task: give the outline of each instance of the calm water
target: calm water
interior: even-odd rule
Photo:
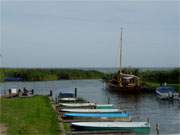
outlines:
[[[72,92],[73,92],[75,87],[78,89],[78,96],[86,99],[93,102],[102,103],[106,103],[108,102],[108,98],[109,96],[111,100],[111,103],[115,104],[117,108],[125,109],[126,110],[131,113],[134,120],[137,121],[144,121],[148,118],[150,119],[151,125],[152,126],[151,133],[155,133],[155,124],[158,123],[160,124],[160,133],[163,134],[176,134],[180,133],[180,102],[178,101],[174,102],[162,101],[159,100],[152,94],[133,95],[123,95],[116,92],[114,92],[110,91],[105,88],[105,84],[100,80],[70,80],[66,81],[58,81],[36,82],[8,82],[1,84],[1,94],[3,94],[5,89],[12,88],[21,88],[25,87],[28,89],[34,89],[36,94],[49,94],[49,90],[52,89],[54,97],[61,91]]]

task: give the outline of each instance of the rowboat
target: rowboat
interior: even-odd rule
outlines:
[[[79,118],[77,117],[88,118],[128,118],[129,116],[129,114],[127,113],[66,113],[65,112],[64,117],[70,117],[77,118],[75,117]]]
[[[66,112],[77,113],[109,113],[122,112],[122,110],[116,109],[75,109],[72,108],[68,109],[61,109],[62,112]]]
[[[148,134],[150,131],[150,123],[146,122],[74,122],[76,123],[72,123],[72,127],[76,130],[81,131],[111,131],[128,132],[132,132]]]
[[[107,121],[105,122],[110,121],[131,121],[131,118],[128,113],[120,113],[117,112],[113,113],[64,113],[62,116],[64,120],[69,120],[74,122],[75,119],[75,122],[83,122],[81,121],[86,122],[87,120],[90,121]]]
[[[76,98],[72,98],[74,97],[70,98],[72,97],[68,98],[60,98],[59,100],[62,102],[71,102],[79,100]]]
[[[97,104],[96,107],[96,109],[113,109],[114,107],[114,105],[112,104]]]
[[[65,107],[77,108],[84,107],[94,107],[95,105],[95,103],[60,103],[60,106]]]
[[[73,98],[74,97],[74,93],[64,93],[60,92],[59,94],[59,98]]]
[[[70,108],[79,108],[84,107],[88,108],[88,107],[92,108],[101,109],[112,109],[113,108],[113,104],[103,104],[89,103],[60,103],[60,106]]]

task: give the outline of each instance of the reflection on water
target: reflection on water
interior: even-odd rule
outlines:
[[[114,104],[118,108],[120,108],[126,110],[132,114],[132,116],[133,120],[138,121],[144,121],[148,118],[149,118],[152,126],[151,133],[155,133],[155,124],[158,123],[160,124],[160,133],[163,134],[169,134],[180,133],[180,105],[179,101],[171,102],[158,100],[153,94],[139,94],[141,95],[119,94],[121,93],[111,91],[106,89],[105,86],[101,80],[70,80],[66,81],[57,81],[35,82],[8,82],[1,84],[1,94],[3,94],[5,89],[14,88],[21,88],[21,89],[25,87],[28,89],[33,89],[35,90],[35,94],[49,94],[49,90],[53,90],[53,93],[54,97],[57,96],[60,91],[73,92],[75,87],[78,89],[78,96],[86,99],[92,102],[103,103],[108,103],[108,99],[110,96],[110,102]]]

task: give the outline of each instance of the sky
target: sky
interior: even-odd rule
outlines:
[[[26,1],[8,1],[1,1],[1,44],[0,48],[1,58],[1,66],[6,67],[46,67],[50,68],[81,67],[119,67],[119,61],[120,28],[123,27],[123,59],[122,61],[123,67],[180,67],[180,33],[179,29],[180,23],[180,1],[153,1],[147,0],[127,1],[123,0],[109,1],[96,0],[90,1],[69,1],[48,0]]]

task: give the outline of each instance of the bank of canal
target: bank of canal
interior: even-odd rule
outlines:
[[[35,97],[21,98],[13,98],[9,99],[1,97],[1,104],[0,108],[1,112],[0,119],[0,123],[3,124],[7,125],[7,134],[11,135],[24,134],[51,134],[56,135],[63,134],[63,130],[61,126],[60,128],[58,117],[58,114],[54,111],[49,99],[47,96],[33,96]]]

